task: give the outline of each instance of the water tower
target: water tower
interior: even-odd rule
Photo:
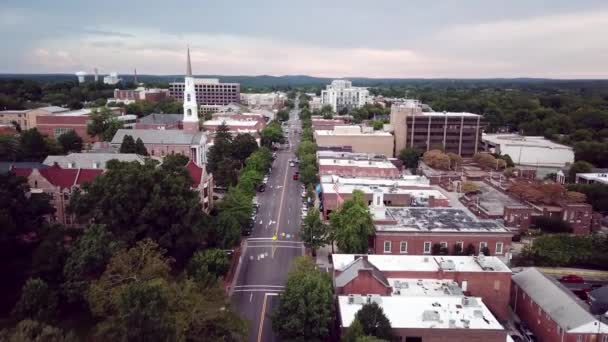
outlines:
[[[79,84],[80,83],[84,83],[85,81],[85,77],[87,74],[87,73],[83,71],[79,71],[75,73],[78,79]]]

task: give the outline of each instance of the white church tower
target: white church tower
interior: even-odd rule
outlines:
[[[192,77],[192,72],[189,48],[188,46],[187,55],[187,71],[185,79],[183,109],[184,113],[183,120],[183,130],[198,131],[199,129],[198,107],[196,100],[196,94],[193,75]]]

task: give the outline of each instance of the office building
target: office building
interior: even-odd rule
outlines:
[[[379,154],[392,157],[393,153],[394,138],[390,133],[382,131],[374,131],[372,127],[350,126],[336,126],[331,130],[315,130],[314,134],[317,145],[320,149],[334,149],[360,153],[366,153]]]
[[[543,137],[537,136],[523,136],[516,134],[482,134],[483,150],[503,155],[508,154],[516,165],[539,167],[545,167],[559,169],[574,162],[574,153],[572,147],[567,146],[555,143]]]
[[[231,103],[240,103],[240,84],[236,83],[221,83],[219,79],[199,78],[194,78],[193,83],[196,95],[195,99],[199,106],[201,106],[201,113],[214,112],[218,110],[220,106],[227,105]],[[185,83],[181,82],[172,82],[169,86],[169,92],[171,97],[178,101],[183,101],[184,97]]]
[[[390,122],[395,138],[395,156],[404,148],[413,148],[423,152],[433,149],[439,149],[457,154],[463,157],[471,157],[481,150],[481,137],[484,126],[481,115],[469,113],[441,112],[426,112],[422,110],[422,106],[419,102],[412,100],[394,104],[391,107]]]
[[[353,87],[351,81],[345,80],[334,80],[331,84],[326,86],[326,89],[321,91],[321,106],[330,105],[334,112],[339,112],[344,109],[350,110],[361,107],[367,103],[369,98],[369,91],[363,87]]]

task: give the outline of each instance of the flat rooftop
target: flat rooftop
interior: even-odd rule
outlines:
[[[208,120],[203,123],[203,126],[218,126],[222,124],[224,124],[228,126],[253,126],[257,125],[259,121],[255,120]]]
[[[511,271],[498,257],[492,256],[445,256],[405,255],[371,254],[366,256],[368,261],[382,272],[394,271],[431,272],[436,272],[440,270],[451,272],[496,272],[511,273]],[[333,254],[332,258],[335,271],[342,271],[351,263],[363,256],[352,254]]]
[[[417,187],[428,188],[430,185],[430,181],[425,176],[411,175],[403,175],[399,178],[395,179],[371,178],[362,178],[364,177],[355,178],[343,177],[335,175],[325,175],[320,177],[320,183],[329,183],[333,184],[338,182],[339,186],[346,185],[376,186],[406,187]]]
[[[474,329],[503,330],[502,326],[496,319],[479,297],[450,296],[372,296],[369,301],[375,302],[382,308],[384,313],[390,321],[393,328],[457,329]],[[355,295],[338,297],[340,319],[343,327],[349,327],[352,323],[356,314],[367,301],[367,297]]]
[[[396,169],[396,166],[389,161],[385,160],[366,160],[344,159],[337,159],[323,158],[318,160],[318,164],[321,166],[343,166],[358,167],[375,168],[392,169]]]
[[[547,139],[542,136],[524,136],[517,134],[485,134],[485,132],[482,136],[482,140],[490,143],[494,145],[507,145],[527,147],[541,147],[553,149],[557,149],[572,150],[572,147],[571,147],[553,142]]]
[[[481,208],[491,215],[504,215],[504,207],[507,206],[513,207],[514,206],[525,206],[523,203],[513,198],[508,195],[497,190],[493,187],[484,182],[473,182],[478,185],[481,193],[477,196],[479,199],[479,204]]]
[[[495,220],[480,220],[461,209],[455,208],[425,208],[403,207],[386,207],[386,218],[397,222],[394,224],[375,224],[376,231],[385,232],[448,232],[471,233],[507,233],[510,231]]]
[[[462,296],[463,292],[459,285],[455,281],[447,279],[421,279],[399,278],[388,278],[388,281],[393,290],[392,296],[434,296],[438,297],[443,296]]]
[[[372,135],[377,136],[393,136],[388,132],[363,129],[359,126],[335,126],[333,130],[315,130],[315,134],[321,136],[368,136]]]
[[[576,178],[582,178],[586,180],[595,182],[600,183],[608,184],[608,173],[578,173],[577,175],[576,173]]]
[[[409,195],[412,197],[420,199],[429,199],[431,196],[437,199],[448,199],[441,191],[434,189],[406,189],[389,186],[350,184],[338,184],[338,189],[340,194],[352,194],[355,189],[371,195],[375,190],[380,189],[385,194]],[[322,192],[325,194],[337,193],[335,184],[331,183],[321,183]]]
[[[80,109],[78,110],[73,110],[65,112],[61,112],[53,115],[57,116],[87,116],[91,114],[93,110],[89,109]]]
[[[330,159],[363,160],[387,160],[387,157],[385,155],[381,154],[364,153],[356,152],[332,151],[320,150],[316,153],[318,159]]]

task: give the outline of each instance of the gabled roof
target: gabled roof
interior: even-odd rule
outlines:
[[[193,162],[192,160],[189,160],[188,165],[187,163],[186,168],[191,177],[193,181],[193,187],[197,187],[201,182],[204,174],[204,170]]]
[[[365,257],[355,256],[355,260],[345,267],[343,271],[335,278],[335,287],[343,287],[349,283],[358,276],[360,270],[367,270],[371,271],[372,276],[385,286],[390,288],[390,285],[387,279],[384,275],[378,268],[368,261]]]
[[[571,291],[566,288],[556,280],[545,275],[535,268],[532,267],[525,270],[512,276],[512,281],[516,284],[545,312],[566,331],[570,331],[579,328],[583,328],[596,321],[596,319],[588,310],[588,306],[574,295]],[[597,332],[597,325],[594,330]]]
[[[158,114],[154,113],[143,117],[138,120],[138,123],[147,124],[177,124],[183,120],[183,114]]]
[[[103,172],[102,170],[94,169],[64,169],[56,165],[54,165],[48,168],[39,170],[40,174],[52,184],[61,188],[70,188],[77,184],[79,185],[90,182]]]
[[[132,153],[71,153],[66,156],[62,155],[53,156],[49,156],[44,160],[43,164],[51,166],[57,163],[64,168],[96,168],[105,169],[107,161],[115,159],[119,161],[126,161],[124,162],[136,161],[142,164],[145,162],[145,157]],[[95,164],[99,164],[96,167]]]
[[[140,129],[119,129],[114,136],[111,142],[113,144],[118,145],[122,143],[124,136],[128,135],[132,136],[134,140],[141,139],[144,144],[169,144],[184,145],[197,144],[204,132],[192,132],[180,130],[162,130]]]

